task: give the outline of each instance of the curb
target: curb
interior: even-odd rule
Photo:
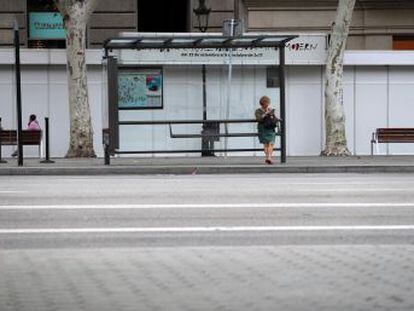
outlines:
[[[219,166],[214,166],[121,166],[99,167],[53,167],[49,168],[45,167],[14,167],[0,168],[0,176],[28,176],[32,175],[43,176],[53,176],[60,175],[71,176],[94,175],[189,175],[200,174],[204,175],[213,174],[258,174],[281,173],[378,173],[414,173],[414,166],[398,165],[367,165],[363,166],[359,165],[327,166],[248,166]]]

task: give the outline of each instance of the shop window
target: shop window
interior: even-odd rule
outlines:
[[[396,50],[414,50],[414,36],[394,36],[393,39],[393,49]]]
[[[29,48],[65,48],[65,32],[62,18],[53,0],[27,0],[27,13],[28,45]]]
[[[158,0],[138,0],[138,32],[185,32],[189,29],[188,24],[189,0],[176,0],[172,1]]]

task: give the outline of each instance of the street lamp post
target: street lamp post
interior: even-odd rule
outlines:
[[[22,110],[21,87],[21,79],[20,56],[20,47],[19,30],[19,26],[17,22],[18,21],[14,21],[14,35],[15,57],[15,63],[16,85],[16,101],[17,123],[17,139],[18,161],[18,166],[23,166],[23,149],[21,137],[22,137]]]
[[[199,0],[199,6],[193,9],[194,14],[197,16],[198,24],[198,28],[200,32],[206,32],[208,28],[209,17],[211,9],[206,6],[205,0]],[[207,109],[206,86],[206,66],[204,63],[202,66],[202,72],[203,94],[203,121],[207,120]],[[202,138],[202,156],[214,156],[213,152],[209,150],[209,142],[206,138]],[[206,122],[203,125],[203,130],[206,129]]]

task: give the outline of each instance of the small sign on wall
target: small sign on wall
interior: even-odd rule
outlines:
[[[29,12],[29,40],[61,40],[65,39],[66,35],[61,14],[58,12]]]
[[[159,109],[163,108],[163,77],[161,68],[120,68],[118,75],[118,105],[119,109]]]

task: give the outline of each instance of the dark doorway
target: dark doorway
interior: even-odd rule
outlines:
[[[188,28],[188,0],[176,0],[172,1],[158,0],[138,0],[138,32],[187,32]]]

